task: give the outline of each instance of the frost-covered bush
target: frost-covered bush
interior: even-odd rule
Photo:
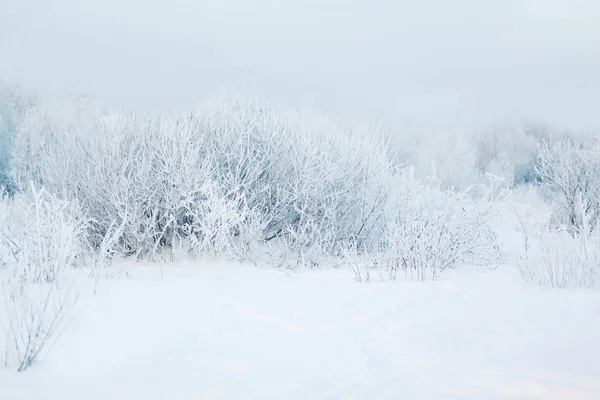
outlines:
[[[337,243],[352,239],[365,244],[373,244],[382,235],[395,163],[382,139],[375,133],[361,129],[347,129],[318,116],[266,107],[261,103],[229,96],[206,104],[195,110],[158,114],[120,112],[96,114],[79,105],[64,108],[68,117],[47,117],[45,109],[39,115],[32,112],[18,130],[14,148],[13,174],[17,183],[32,179],[66,199],[73,198],[85,205],[92,222],[87,239],[97,250],[112,226],[122,226],[122,234],[113,249],[125,255],[153,255],[158,251],[172,248],[176,242],[190,241],[193,251],[243,258],[255,241],[283,241],[299,250],[312,246],[316,240],[323,251],[335,251]],[[73,110],[79,110],[76,117],[71,116]]]
[[[600,210],[598,200],[600,196],[600,139],[597,135],[573,138],[566,138],[550,143],[546,142],[542,144],[537,160],[536,171],[540,181],[540,185],[553,207],[553,212],[556,222],[572,227],[576,230],[580,230],[583,222],[581,218],[582,214],[579,209],[579,200],[580,196],[586,204],[585,214],[594,217],[589,226],[591,230],[596,226],[594,220],[600,216]]]
[[[401,183],[398,187],[396,217],[390,221],[377,251],[363,251],[353,243],[343,249],[343,255],[352,266],[359,280],[369,280],[374,273],[383,274],[393,281],[400,276],[408,276],[414,280],[435,280],[444,270],[463,265],[486,265],[499,262],[496,236],[490,224],[495,213],[495,198],[499,196],[498,181],[491,182],[489,186],[479,187],[478,193],[473,193],[473,188],[469,191],[458,192],[441,188],[439,182],[432,180],[418,180],[408,172],[401,176]],[[361,253],[368,253],[368,257]]]
[[[0,249],[2,249],[0,268],[0,283],[3,296],[2,300],[4,312],[0,312],[0,324],[3,328],[5,349],[0,358],[4,366],[17,368],[20,372],[28,369],[43,353],[59,333],[65,319],[74,305],[77,298],[77,291],[68,277],[68,269],[72,267],[81,250],[81,237],[85,228],[85,221],[73,214],[68,203],[64,202],[42,190],[33,189],[27,195],[20,195],[8,205],[7,224],[0,228]]]
[[[572,225],[560,224],[546,224],[534,242],[526,237],[525,253],[518,261],[519,269],[524,280],[528,283],[545,288],[597,288],[600,284],[600,230],[591,228],[591,225],[597,225],[597,217],[588,211],[590,209],[580,194],[576,202],[576,206],[580,223],[579,230],[574,233]]]
[[[487,196],[476,198],[468,191],[459,192],[441,189],[438,182],[422,182],[406,179],[402,186],[403,194],[399,208],[400,212],[397,221],[390,225],[386,239],[385,266],[390,278],[394,279],[400,273],[409,274],[414,280],[436,279],[439,274],[445,270],[460,265],[485,264],[498,261],[495,257],[496,236],[490,226],[494,211],[494,199],[488,197],[494,192],[494,187],[484,189]]]

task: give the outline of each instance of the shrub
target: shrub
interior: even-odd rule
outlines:
[[[3,229],[0,233],[0,249],[9,250],[0,254],[3,258],[0,280],[6,314],[1,320],[5,335],[5,348],[3,362],[6,367],[15,367],[20,371],[24,371],[33,365],[50,343],[59,334],[65,320],[77,299],[77,293],[67,277],[66,269],[72,266],[79,251],[79,241],[85,226],[84,220],[75,218],[68,211],[68,204],[42,190],[37,191],[33,186],[31,191],[26,197],[22,195],[9,208],[9,229]]]
[[[518,266],[522,277],[526,282],[544,288],[597,288],[600,283],[600,231],[591,229],[590,225],[597,224],[596,217],[591,212],[582,195],[579,195],[576,204],[578,212],[579,230],[574,232],[571,225],[562,224],[558,225],[552,224],[545,225],[538,240],[532,245],[527,245],[524,256],[520,258]]]
[[[352,266],[358,280],[369,280],[373,273],[385,273],[389,279],[394,280],[401,275],[408,275],[414,280],[436,280],[444,270],[460,265],[485,265],[499,261],[495,234],[490,227],[491,219],[495,214],[494,202],[497,195],[497,182],[485,187],[479,187],[480,191],[476,198],[473,190],[458,192],[442,189],[436,180],[423,181],[414,178],[410,173],[402,174],[398,195],[397,217],[390,223],[377,251],[370,252],[353,244],[344,247],[343,255]],[[370,253],[367,258],[361,253]]]

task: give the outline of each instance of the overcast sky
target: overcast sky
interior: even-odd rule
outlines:
[[[116,105],[159,107],[196,101],[222,88],[235,89],[296,103],[305,101],[322,109],[367,117],[427,124],[439,124],[521,117],[575,128],[600,126],[600,0],[252,0],[0,0],[0,78],[46,95],[85,92]]]

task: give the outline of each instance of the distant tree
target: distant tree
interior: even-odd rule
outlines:
[[[516,124],[506,123],[495,125],[481,132],[478,136],[476,145],[477,149],[477,167],[482,174],[490,173],[503,178],[511,185],[533,183],[536,179],[535,169],[536,157],[541,142],[548,134],[549,130],[542,126],[523,123]]]
[[[22,119],[27,110],[33,106],[34,100],[17,88],[0,81],[0,188],[4,188],[0,192],[1,193],[13,194],[15,188],[13,180],[11,179],[10,168],[12,147],[17,127]]]

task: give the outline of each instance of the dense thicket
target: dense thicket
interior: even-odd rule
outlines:
[[[493,215],[499,180],[495,178],[491,187],[489,176],[501,177],[504,189],[531,183],[542,186],[553,209],[556,222],[578,228],[576,200],[582,194],[590,210],[597,210],[598,178],[598,144],[592,139],[549,136],[547,130],[525,126],[498,126],[478,134],[439,135],[425,134],[413,140],[395,141],[402,148],[392,148],[381,133],[368,127],[347,127],[312,113],[272,107],[255,100],[232,96],[218,98],[193,109],[156,113],[103,110],[87,97],[74,97],[61,102],[25,102],[13,92],[4,91],[3,110],[10,118],[10,135],[4,135],[3,178],[14,191],[26,192],[32,183],[81,208],[83,219],[89,220],[84,240],[95,253],[152,258],[186,245],[190,253],[247,260],[255,257],[257,246],[268,246],[272,264],[315,265],[322,262],[324,256],[347,257],[369,254],[394,275],[399,271],[419,271],[419,279],[424,279],[422,268],[435,277],[437,272],[456,264],[489,260],[497,241],[488,221]]]

